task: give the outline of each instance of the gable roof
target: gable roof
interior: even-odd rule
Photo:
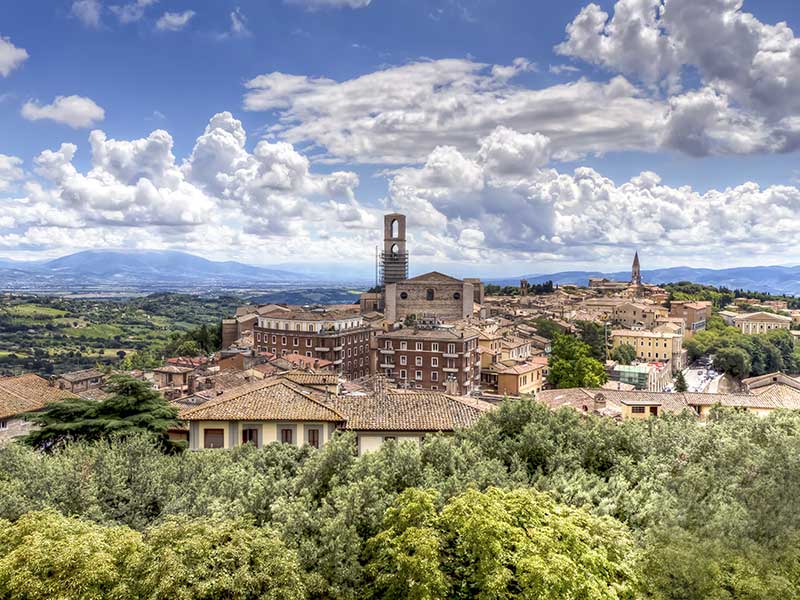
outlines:
[[[433,282],[454,283],[463,283],[463,281],[437,271],[434,271],[416,276],[405,280],[405,282],[410,282],[419,283],[428,282],[435,283]]]
[[[86,369],[62,374],[60,378],[68,382],[73,383],[86,380],[100,378],[104,377],[104,374],[96,369]]]
[[[750,313],[734,317],[734,322],[743,321],[756,321],[791,322],[791,317],[770,313],[761,311],[759,312]]]
[[[332,399],[332,404],[336,410],[347,417],[344,429],[366,431],[450,431],[471,426],[485,413],[495,407],[487,402],[470,398],[463,398],[435,392],[398,392],[392,391],[382,394],[340,396]]]
[[[295,384],[282,379],[268,381],[261,381],[235,388],[201,405],[184,410],[179,415],[180,419],[190,421],[211,420],[298,421],[344,422],[342,415],[326,404],[313,398],[311,394]]]
[[[79,397],[70,392],[49,385],[48,381],[34,374],[29,374],[16,377],[0,378],[0,418],[9,418],[27,412],[41,410],[46,404],[67,399],[75,399]]]

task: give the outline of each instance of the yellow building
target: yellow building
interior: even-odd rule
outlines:
[[[792,318],[787,316],[764,312],[755,312],[737,316],[732,319],[734,324],[744,335],[754,335],[777,329],[784,329],[789,330],[792,323]]]
[[[636,352],[636,358],[641,361],[651,362],[670,361],[673,372],[684,368],[685,354],[682,348],[683,336],[679,334],[666,332],[658,332],[643,330],[613,330],[611,339],[614,350],[624,344],[632,346]]]

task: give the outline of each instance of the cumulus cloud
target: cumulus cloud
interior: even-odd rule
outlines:
[[[372,0],[284,0],[288,4],[299,5],[311,10],[326,8],[350,8],[355,9],[360,8],[364,8],[370,5]]]
[[[378,211],[359,204],[355,191],[360,182],[356,173],[341,171],[325,174],[314,172],[307,158],[285,142],[258,142],[251,152],[246,147],[247,136],[241,123],[228,112],[214,115],[189,156],[179,162],[175,157],[173,139],[167,131],[158,129],[141,139],[112,139],[98,129],[89,134],[91,166],[87,171],[77,168],[78,145],[67,143],[40,153],[33,161],[35,177],[25,178],[19,158],[0,156],[0,190],[24,190],[23,196],[2,198],[3,220],[0,224],[0,247],[34,250],[60,248],[66,251],[81,247],[177,247],[206,254],[217,252],[220,258],[240,257],[263,263],[265,257],[288,259],[316,251],[334,260],[352,252],[378,231]],[[325,241],[336,244],[336,248],[325,252]]]
[[[71,96],[59,96],[50,104],[42,105],[32,100],[25,103],[22,108],[21,113],[24,118],[33,121],[45,119],[68,125],[73,128],[89,127],[105,118],[105,111],[90,98],[73,95]]]
[[[765,144],[740,140],[731,146],[757,150],[785,151],[784,137],[793,137],[792,126],[786,122],[800,115],[800,41],[786,23],[766,24],[744,11],[742,0],[617,0],[612,17],[595,4],[588,4],[567,27],[567,39],[555,48],[562,55],[578,58],[675,93],[684,85],[682,76],[687,66],[693,68],[701,76],[703,90],[671,104],[671,113],[689,111],[709,122],[715,131],[699,132],[698,137],[719,138],[724,121],[729,123],[728,137],[741,138],[741,119],[761,126],[763,137],[775,139],[775,143],[765,148]],[[679,139],[674,148],[713,149],[713,140]],[[709,114],[713,104],[719,109],[716,115]],[[740,111],[736,118],[730,119],[732,110]],[[673,139],[676,131],[673,127],[667,139]]]
[[[16,47],[9,38],[0,36],[0,75],[7,77],[13,70],[17,68],[29,57],[28,53],[25,49]]]
[[[71,6],[71,11],[72,15],[79,19],[86,27],[97,28],[101,25],[101,16],[102,6],[99,0],[74,0]]]
[[[591,168],[583,167],[567,174],[544,166],[538,152],[545,140],[535,141],[509,129],[499,129],[480,141],[481,150],[472,159],[453,148],[437,148],[423,166],[395,171],[389,184],[389,208],[407,212],[415,226],[439,241],[437,245],[427,246],[431,259],[497,261],[499,255],[509,260],[561,260],[580,261],[603,260],[618,254],[621,249],[639,248],[665,256],[689,258],[699,246],[721,257],[793,252],[794,240],[800,232],[800,190],[792,186],[772,186],[764,188],[750,181],[729,189],[700,193],[687,186],[677,188],[664,185],[658,175],[647,171],[619,185]],[[534,159],[519,160],[527,148]]]
[[[152,5],[158,2],[158,0],[133,0],[135,1],[119,5],[113,5],[108,8],[117,16],[119,22],[125,24],[141,20],[147,7]]]
[[[0,154],[0,192],[9,188],[10,188],[13,183],[23,178],[23,171],[20,165],[22,164],[22,160],[18,157]]]
[[[520,58],[509,65],[489,65],[465,59],[443,59],[387,68],[342,82],[275,72],[259,76],[246,83],[245,108],[252,111],[279,110],[280,120],[270,131],[291,143],[312,142],[325,148],[332,158],[370,163],[421,163],[436,146],[448,145],[468,153],[477,150],[477,140],[502,125],[524,133],[541,133],[551,140],[553,157],[573,158],[582,154],[615,150],[649,150],[657,145],[662,133],[665,103],[647,97],[621,76],[603,84],[582,80],[538,90],[528,89],[512,84],[515,75],[533,66]]]
[[[194,16],[195,12],[191,10],[187,10],[180,13],[166,12],[160,17],[156,23],[156,29],[163,31],[178,31],[184,28]]]

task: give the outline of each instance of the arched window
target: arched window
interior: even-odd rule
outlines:
[[[433,289],[430,288],[426,290],[426,299],[429,301],[433,301],[435,296],[435,293]]]
[[[395,256],[399,254],[399,248],[398,244],[393,244],[391,248],[391,254]]]
[[[397,219],[393,219],[391,225],[391,238],[395,239],[398,237],[399,231],[399,224]]]

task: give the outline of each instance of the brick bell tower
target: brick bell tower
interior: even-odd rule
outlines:
[[[384,247],[380,257],[381,285],[396,283],[408,279],[408,253],[406,249],[406,216],[399,213],[392,213],[384,216]]]

